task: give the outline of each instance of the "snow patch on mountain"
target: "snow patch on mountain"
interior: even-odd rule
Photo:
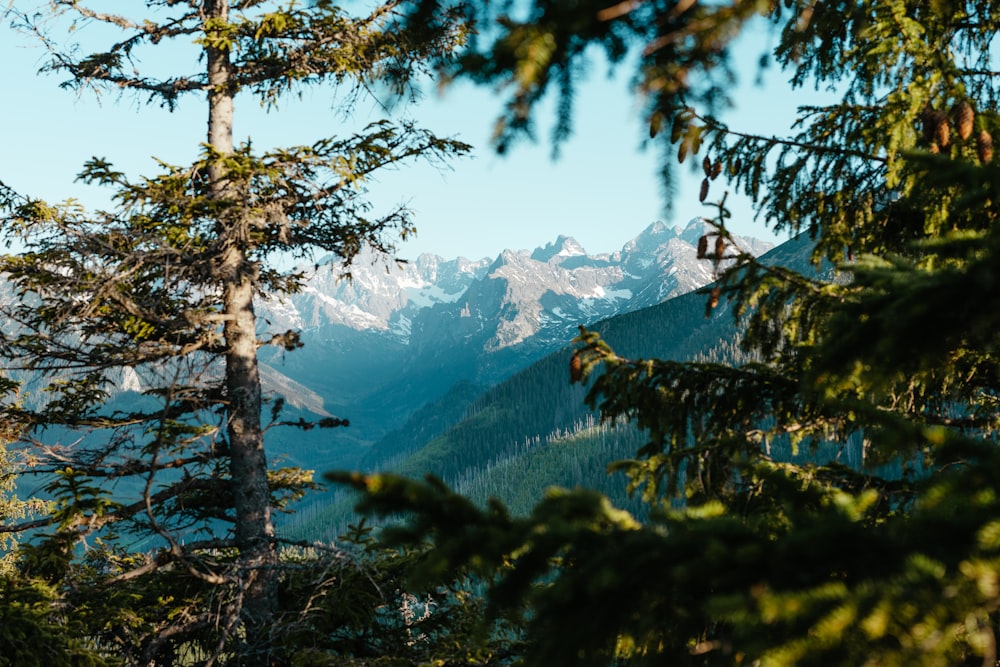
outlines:
[[[447,259],[426,253],[409,262],[388,261],[366,248],[348,268],[331,260],[323,261],[298,294],[262,304],[266,319],[275,327],[316,331],[336,325],[390,336],[401,344],[425,350],[448,341],[478,341],[485,350],[499,350],[528,343],[544,346],[564,343],[571,327],[652,305],[707,284],[714,278],[712,262],[697,259],[698,238],[713,231],[704,221],[694,220],[682,229],[655,222],[613,254],[589,255],[573,237],[563,235],[534,251],[504,249],[492,260]],[[758,255],[772,246],[756,239],[737,238],[740,247]]]

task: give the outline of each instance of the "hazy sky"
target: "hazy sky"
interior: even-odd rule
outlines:
[[[672,214],[664,215],[665,199],[657,178],[657,152],[641,148],[647,130],[628,86],[628,70],[609,80],[605,68],[597,66],[578,93],[573,137],[561,148],[560,158],[553,160],[548,139],[551,117],[540,116],[537,144],[520,143],[506,156],[495,155],[488,141],[501,102],[490,90],[461,84],[440,95],[429,89],[420,103],[400,111],[440,135],[456,137],[477,147],[473,156],[454,160],[449,171],[421,165],[383,174],[371,185],[376,206],[387,207],[405,201],[416,213],[417,236],[400,247],[404,258],[430,251],[447,257],[493,257],[503,248],[530,249],[554,240],[560,234],[572,235],[591,253],[615,251],[656,219],[682,226],[694,217],[712,213],[697,201],[701,175],[684,167]],[[1,86],[4,92],[0,106],[0,179],[20,192],[54,201],[74,197],[89,205],[102,202],[104,191],[72,182],[88,157],[104,157],[131,176],[156,172],[154,157],[175,164],[188,164],[204,139],[206,110],[202,97],[184,97],[175,113],[144,104],[129,96],[78,94],[59,88],[59,77],[37,75],[44,54],[31,41],[4,28],[0,33]],[[362,102],[353,121],[338,113],[332,91],[316,87],[301,100],[287,99],[280,110],[265,113],[248,95],[238,99],[235,133],[238,142],[251,136],[257,148],[306,144],[385,115],[374,102]],[[746,66],[737,95],[737,108],[725,116],[734,128],[780,131],[789,124],[802,95],[788,95],[779,72],[771,72],[764,87],[753,86],[754,67]],[[733,229],[739,233],[772,238],[766,227],[752,221],[749,204],[732,198],[734,213]],[[762,32],[745,39],[741,61],[754,64],[768,39]],[[724,185],[719,178],[712,194],[720,194]]]

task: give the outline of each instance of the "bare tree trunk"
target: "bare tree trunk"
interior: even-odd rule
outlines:
[[[276,574],[277,556],[270,510],[270,498],[261,424],[261,388],[257,356],[256,320],[253,298],[258,268],[246,255],[249,221],[243,216],[224,213],[219,222],[223,248],[219,269],[223,290],[224,334],[227,351],[225,358],[225,387],[228,404],[227,432],[231,454],[231,472],[235,514],[235,537],[240,553],[243,616],[248,643],[261,645],[276,611]],[[208,46],[206,52],[210,89],[209,102],[208,143],[222,155],[233,153],[233,91],[231,85],[232,72],[228,50]],[[214,194],[221,198],[231,198],[223,167],[214,166],[210,173]],[[228,19],[228,0],[205,0],[205,16],[224,21]],[[266,664],[265,652],[252,652],[243,664]]]

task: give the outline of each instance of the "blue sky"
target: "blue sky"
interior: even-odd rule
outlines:
[[[420,165],[382,174],[370,187],[377,208],[406,203],[415,211],[418,234],[399,248],[404,258],[428,251],[448,257],[493,257],[505,248],[532,249],[565,234],[575,237],[590,253],[613,252],[655,220],[682,226],[693,217],[712,213],[697,200],[701,175],[683,166],[672,214],[666,216],[664,196],[657,177],[657,152],[641,149],[646,126],[628,86],[626,69],[613,78],[598,64],[578,93],[573,135],[553,161],[548,135],[551,116],[539,116],[538,143],[521,143],[505,156],[497,156],[488,143],[493,123],[502,102],[491,90],[461,83],[439,95],[431,89],[418,104],[404,108],[402,114],[443,136],[453,136],[476,146],[473,156],[457,159],[445,170]],[[104,191],[72,182],[89,156],[105,157],[131,176],[156,173],[154,157],[178,165],[191,161],[204,138],[206,109],[201,97],[184,97],[175,113],[141,103],[131,96],[79,94],[60,89],[58,77],[37,75],[44,53],[27,38],[5,29],[0,33],[3,99],[0,103],[0,180],[23,193],[57,202],[71,196],[90,206],[103,203]],[[309,143],[385,115],[374,102],[362,101],[351,120],[338,113],[333,91],[316,87],[301,100],[288,99],[279,110],[266,113],[248,96],[238,100],[235,128],[237,142],[251,137],[258,148]],[[747,66],[735,95],[737,107],[726,115],[732,126],[780,133],[790,124],[803,93],[789,94],[778,71],[768,73],[763,87],[753,85],[754,67]],[[734,218],[732,226],[738,233],[773,239],[762,223],[753,223],[749,202],[731,197]],[[754,64],[770,38],[761,30],[744,38],[740,61]],[[713,185],[713,196],[722,192],[719,185]]]

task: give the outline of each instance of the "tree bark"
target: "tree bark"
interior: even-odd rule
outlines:
[[[249,221],[245,216],[224,210],[217,223],[223,246],[218,269],[223,295],[225,354],[225,392],[228,403],[227,424],[235,517],[235,539],[239,550],[240,577],[243,599],[242,613],[250,655],[245,655],[243,665],[266,664],[266,634],[277,608],[277,556],[270,510],[270,497],[261,423],[261,388],[257,356],[256,319],[253,301],[258,268],[247,256]],[[230,56],[228,49],[205,46],[210,87],[209,94],[208,143],[221,155],[233,153],[234,96]],[[234,198],[223,167],[217,163],[209,170],[213,195],[225,201]],[[228,21],[228,0],[205,0],[205,17]]]

